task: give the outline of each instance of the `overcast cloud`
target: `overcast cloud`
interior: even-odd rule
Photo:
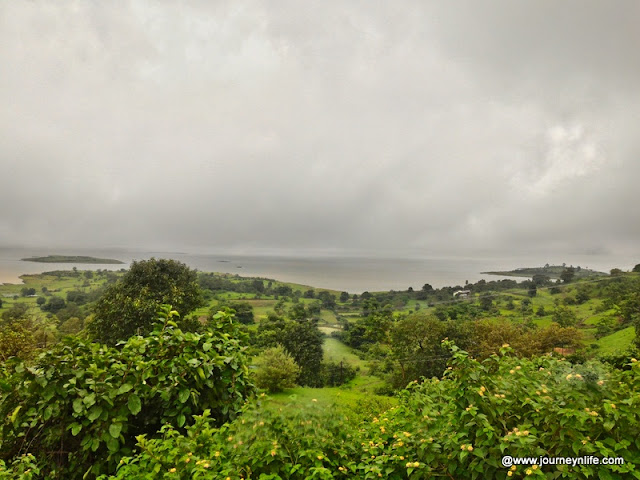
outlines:
[[[584,0],[390,2],[376,1],[268,1],[190,2],[10,1],[0,3],[0,243],[4,245],[168,248],[199,251],[232,249],[239,251],[379,252],[384,255],[524,252],[633,253],[639,236],[640,124],[640,3],[634,0],[611,2]]]

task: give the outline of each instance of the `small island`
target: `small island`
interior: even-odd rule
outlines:
[[[33,257],[20,259],[23,261],[44,263],[68,263],[91,264],[125,264],[122,261],[115,259],[98,258],[89,256],[77,256],[55,255],[49,255],[45,257]]]
[[[480,272],[483,274],[518,277],[526,277],[530,278],[534,276],[545,276],[551,279],[560,279],[564,271],[571,269],[574,274],[574,278],[582,278],[603,276],[607,276],[607,273],[601,272],[578,266],[577,267],[562,265],[550,265],[548,264],[543,267],[523,267],[508,271],[500,271]]]

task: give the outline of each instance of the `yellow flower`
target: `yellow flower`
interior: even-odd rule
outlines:
[[[218,451],[217,450],[214,454],[215,457],[219,457],[220,456],[220,452]]]
[[[270,453],[272,457],[276,455],[276,451],[274,450],[273,449]]]
[[[412,435],[408,432],[404,432],[402,433],[406,436],[404,437],[409,437]]]
[[[596,383],[601,386],[605,383],[603,382],[605,381],[601,380]]]
[[[631,360],[632,364],[633,363],[637,362],[637,359],[633,358]]]
[[[508,471],[507,474],[507,476],[511,477],[513,474],[513,472],[512,471]]]
[[[516,466],[515,465],[510,468],[511,471],[515,471],[516,470]]]
[[[381,433],[385,433],[385,431],[386,431],[384,426],[381,426],[380,429]]]
[[[313,402],[317,402],[318,400],[314,398],[315,399],[310,400]]]
[[[322,460],[324,457],[322,455],[318,455],[317,458],[318,460]]]
[[[404,456],[400,456],[399,458],[400,460],[404,460],[406,458]]]
[[[525,473],[528,475],[531,475],[532,471],[531,469],[527,469]]]
[[[515,370],[511,369],[509,372],[510,374],[514,374],[515,372]]]
[[[616,409],[616,405],[612,403],[611,406],[612,409]]]
[[[413,466],[413,463],[412,462],[408,462],[406,465],[407,468],[409,468]]]
[[[224,480],[231,480],[231,478],[230,477],[226,477],[226,479]]]
[[[510,346],[508,345],[510,344],[506,343],[502,345],[502,348],[507,348]]]
[[[536,470],[538,467],[535,463],[532,467],[533,470]]]
[[[460,448],[462,449],[460,450],[465,450],[466,448],[466,444],[462,444]]]
[[[169,470],[170,473],[175,473],[177,470],[175,467],[170,469]]]
[[[521,365],[520,367],[519,365],[515,367],[516,370],[520,370],[521,369]]]
[[[233,441],[233,437],[231,436],[229,436],[227,440],[229,441],[227,442],[229,442]]]
[[[566,377],[567,380],[570,380],[573,376],[572,374],[568,374]]]
[[[481,386],[480,390],[483,392],[487,391],[485,390],[487,389],[483,386]]]
[[[204,463],[202,466],[205,468],[209,468],[210,464],[208,463]]]
[[[467,449],[469,452],[473,451],[473,446],[469,445],[467,448]]]

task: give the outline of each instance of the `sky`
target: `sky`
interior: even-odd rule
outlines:
[[[376,0],[332,1],[29,1],[7,0],[0,7],[0,246],[125,247],[189,251],[292,252],[315,254],[375,254],[384,256],[523,253],[634,254],[640,233],[640,134],[640,28],[639,1],[566,0],[389,2]]]

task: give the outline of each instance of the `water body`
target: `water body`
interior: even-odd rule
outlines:
[[[640,259],[607,255],[576,255],[565,258],[512,256],[496,257],[458,257],[414,258],[314,257],[209,254],[115,250],[97,250],[81,249],[59,250],[8,248],[0,248],[0,282],[20,283],[19,276],[26,273],[38,273],[54,270],[69,270],[76,266],[79,270],[117,270],[128,267],[131,261],[152,258],[169,258],[177,260],[201,271],[233,273],[243,276],[255,276],[356,293],[371,291],[420,289],[426,282],[435,287],[462,285],[467,281],[472,283],[481,279],[492,280],[503,278],[479,273],[484,271],[509,270],[520,267],[541,266],[546,263],[574,265],[607,272],[613,267],[630,270]],[[73,255],[85,255],[122,260],[125,265],[63,264],[24,262],[19,259],[34,256],[45,256],[50,254]]]

